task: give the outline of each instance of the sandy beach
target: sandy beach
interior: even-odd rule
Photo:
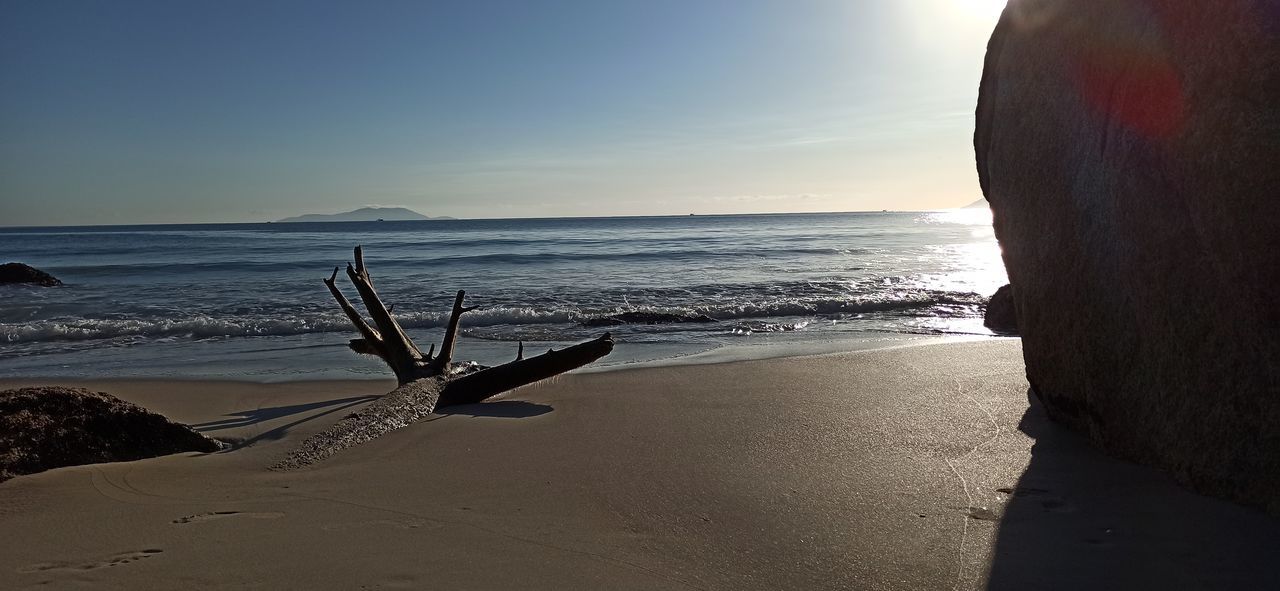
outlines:
[[[1280,590],[1280,142],[1280,1],[1084,0],[865,0],[853,2],[335,2],[4,2],[0,12],[0,418],[0,591],[33,589],[842,590],[1007,591]]]
[[[1253,510],[1192,494],[1154,470],[1107,458],[1047,420],[1028,398],[1018,340],[990,340],[809,357],[571,374],[480,404],[448,408],[419,423],[300,470],[280,473],[266,469],[303,440],[393,387],[392,381],[255,383],[159,381],[62,382],[115,394],[237,445],[229,451],[60,469],[0,483],[0,568],[5,588],[163,589],[167,588],[728,589],[982,589],[1279,588],[1280,522]],[[6,388],[45,381],[0,383]]]

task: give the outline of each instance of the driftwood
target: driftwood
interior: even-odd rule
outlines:
[[[363,260],[362,247],[356,246],[354,252],[355,264],[348,263],[346,273],[356,289],[372,321],[371,326],[336,285],[339,267],[323,282],[362,337],[350,341],[349,346],[354,352],[380,357],[396,375],[399,386],[380,400],[340,421],[330,429],[311,438],[276,467],[284,469],[299,467],[331,455],[338,450],[358,444],[421,419],[438,407],[479,402],[498,394],[584,366],[610,353],[614,344],[610,334],[557,351],[553,349],[542,355],[524,358],[523,343],[519,342],[515,361],[498,366],[476,369],[475,364],[456,364],[452,358],[462,315],[476,308],[464,306],[465,291],[458,291],[438,354],[433,344],[425,354],[407,335],[378,296]]]
[[[452,359],[461,317],[476,308],[464,306],[465,291],[458,291],[438,354],[433,346],[424,354],[404,331],[378,296],[364,262],[362,248],[358,245],[354,250],[355,264],[348,263],[346,273],[355,287],[373,322],[371,327],[336,285],[338,267],[324,283],[363,338],[351,340],[349,346],[354,352],[378,356],[393,370],[400,385],[427,378],[445,377],[447,381],[443,385],[438,406],[479,402],[494,395],[586,365],[608,354],[612,349],[612,338],[608,333],[597,339],[527,359],[523,358],[523,343],[519,344],[516,360],[499,366],[464,373],[471,365],[453,364]]]

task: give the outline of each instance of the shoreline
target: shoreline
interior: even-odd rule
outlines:
[[[954,344],[1015,340],[1020,338],[1000,335],[917,335],[903,337],[899,335],[896,342],[892,343],[874,341],[870,339],[813,342],[796,344],[789,346],[767,345],[746,345],[718,347],[710,350],[671,358],[597,367],[588,366],[575,371],[579,373],[602,373],[633,369],[660,369],[664,368],[728,364],[746,362],[829,357],[860,353],[869,353],[915,347],[942,346]]]
[[[652,358],[633,352],[650,344],[619,343],[612,355],[594,364],[578,369],[572,373],[606,373],[632,369],[675,367],[833,355],[865,351],[891,350],[897,348],[1018,339],[999,335],[920,335],[871,333],[857,338],[754,344],[726,345],[707,348],[688,348],[687,352]],[[391,379],[390,373],[381,362],[349,353],[343,344],[338,351],[351,365],[345,368],[314,369],[298,368],[273,372],[269,362],[251,373],[236,375],[227,372],[199,375],[180,371],[210,366],[208,361],[152,368],[156,373],[129,374],[125,371],[111,371],[109,375],[88,375],[84,373],[0,374],[0,384],[20,381],[27,383],[37,380],[65,380],[88,381],[112,380],[167,381],[218,381],[260,384],[349,381],[364,382]],[[505,349],[509,343],[466,338],[458,346],[466,359],[465,351],[479,349],[490,365],[506,361],[493,356],[493,349]],[[256,355],[251,361],[259,363],[276,359],[268,355]],[[336,375],[318,377],[307,375],[317,371],[332,372]],[[527,342],[526,347],[533,350],[547,342]],[[126,346],[107,353],[119,353],[129,359]],[[357,364],[362,373],[348,376]],[[264,349],[252,349],[250,353],[264,353]],[[611,357],[627,360],[610,362]],[[632,352],[633,359],[626,359]]]

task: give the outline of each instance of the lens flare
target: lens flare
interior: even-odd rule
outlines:
[[[1006,0],[953,0],[953,2],[968,11],[981,16],[987,16],[998,17],[1006,5]]]

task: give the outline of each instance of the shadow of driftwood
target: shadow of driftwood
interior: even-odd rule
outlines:
[[[204,433],[226,429],[248,426],[284,417],[302,414],[319,410],[323,411],[307,415],[296,420],[243,440],[223,439],[231,447],[223,451],[234,451],[262,441],[281,439],[291,429],[306,422],[374,400],[381,396],[365,395],[303,404],[262,408],[229,414],[232,418],[193,425],[190,426],[197,431]]]
[[[1159,471],[1110,458],[1093,448],[1083,437],[1049,421],[1037,399],[1029,392],[1031,403],[1018,428],[1035,439],[1030,463],[1014,488],[1004,490],[1010,496],[993,547],[988,589],[1280,589],[1280,561],[1275,560],[1280,546],[1280,521],[1257,511],[1190,493]]]
[[[553,406],[523,401],[505,400],[472,404],[456,405],[435,409],[436,413],[442,415],[459,415],[475,417],[514,418],[524,418],[542,415],[553,411]]]
[[[293,405],[260,408],[232,413],[226,416],[231,418],[190,425],[195,430],[203,433],[225,429],[248,426],[275,419],[319,409],[335,406],[345,407],[379,398],[378,396],[368,395]]]

